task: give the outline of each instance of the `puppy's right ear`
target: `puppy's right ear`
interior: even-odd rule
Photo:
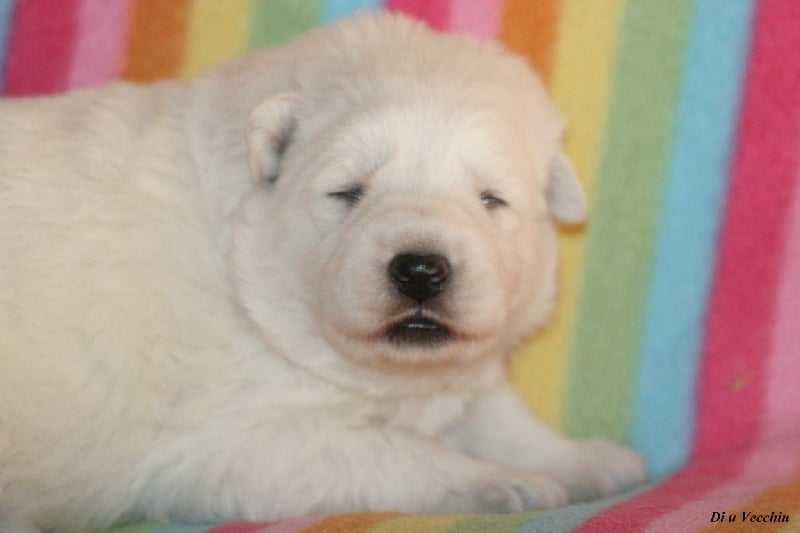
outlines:
[[[547,202],[551,212],[557,221],[566,225],[576,225],[581,223],[586,219],[587,202],[583,187],[572,165],[566,155],[559,151],[551,162],[546,193]]]
[[[260,182],[274,183],[280,174],[281,156],[287,145],[296,125],[296,113],[299,103],[299,97],[293,93],[282,93],[268,99],[259,105],[249,117],[247,133],[247,141],[249,149],[251,171],[255,179]]]

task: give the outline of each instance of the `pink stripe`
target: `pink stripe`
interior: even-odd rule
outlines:
[[[79,29],[69,82],[70,88],[98,85],[118,78],[123,66],[130,11],[133,0],[81,0],[78,14],[79,18],[78,25]]]
[[[800,40],[800,3],[795,0],[763,0],[759,5],[750,68],[745,95],[738,142],[716,280],[711,303],[701,381],[695,455],[701,456],[720,450],[752,445],[758,439],[762,426],[761,416],[766,402],[765,383],[771,348],[779,281],[794,189],[800,142],[800,55],[797,51]]]
[[[747,456],[744,452],[730,454],[723,458],[699,460],[679,472],[664,483],[647,492],[627,500],[621,504],[595,516],[577,530],[582,533],[604,533],[610,531],[641,531],[651,523],[674,509],[679,508],[687,502],[700,498],[722,482],[734,478],[738,472],[741,464],[745,461]]]
[[[469,33],[479,38],[490,39],[497,37],[500,29],[500,21],[502,10],[502,0],[452,0],[447,28],[450,32]]]
[[[440,30],[445,30],[448,24],[451,0],[388,0],[386,6],[389,10],[402,12],[424,21],[428,23],[431,27]]]
[[[76,16],[77,0],[19,0],[16,6],[13,28],[10,38],[10,48],[6,66],[5,91],[6,95],[20,95],[50,93],[62,91],[67,88],[76,28]]]
[[[768,372],[767,407],[764,424],[764,438],[769,439],[792,433],[800,433],[800,387],[797,382],[800,375],[800,309],[800,187],[796,186],[791,211],[791,218],[786,255],[780,286],[773,352],[770,358]],[[796,182],[800,180],[800,167],[795,172]],[[796,150],[800,154],[800,142]]]
[[[800,440],[780,442],[776,444],[762,446],[752,453],[742,474],[738,478],[712,490],[699,499],[689,502],[679,509],[664,516],[647,527],[647,531],[692,531],[699,530],[708,525],[712,511],[732,511],[745,505],[765,491],[792,481],[797,473],[800,454]]]
[[[320,515],[310,517],[294,519],[282,522],[278,522],[270,526],[264,533],[301,533],[311,527],[324,520],[328,519],[332,515]]]

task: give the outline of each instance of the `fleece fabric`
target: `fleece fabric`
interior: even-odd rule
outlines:
[[[134,524],[122,530],[128,533],[205,532],[225,533],[276,532],[668,531],[787,531],[800,529],[800,2],[791,0],[225,0],[0,0],[0,89],[5,96],[55,93],[118,79],[142,81],[195,75],[210,65],[253,48],[280,43],[304,31],[362,9],[388,9],[408,13],[441,30],[499,40],[526,57],[542,75],[570,123],[565,146],[588,191],[592,213],[586,228],[563,231],[560,305],[550,326],[519,349],[510,364],[513,380],[533,409],[552,425],[577,437],[603,435],[634,446],[647,457],[654,482],[633,493],[547,512],[500,516],[431,516],[370,513],[315,517],[265,524]]]

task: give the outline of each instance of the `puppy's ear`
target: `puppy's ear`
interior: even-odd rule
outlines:
[[[559,151],[551,163],[546,191],[546,198],[548,206],[554,218],[559,222],[566,225],[576,225],[581,223],[586,219],[587,203],[583,187],[572,165],[566,155]]]
[[[247,139],[249,150],[251,171],[256,180],[260,182],[272,183],[276,181],[280,172],[280,158],[287,145],[296,125],[296,113],[299,102],[298,96],[293,93],[283,93],[272,97],[260,104],[251,114],[248,122]]]

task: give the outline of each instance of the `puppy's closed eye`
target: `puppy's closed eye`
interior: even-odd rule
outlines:
[[[482,192],[480,198],[482,203],[485,208],[489,209],[493,209],[501,207],[505,207],[509,205],[505,200],[498,196],[496,192],[491,190],[487,190]]]
[[[328,196],[335,199],[343,201],[349,206],[355,206],[362,198],[365,192],[364,186],[360,184],[354,184],[343,189],[328,193]]]

